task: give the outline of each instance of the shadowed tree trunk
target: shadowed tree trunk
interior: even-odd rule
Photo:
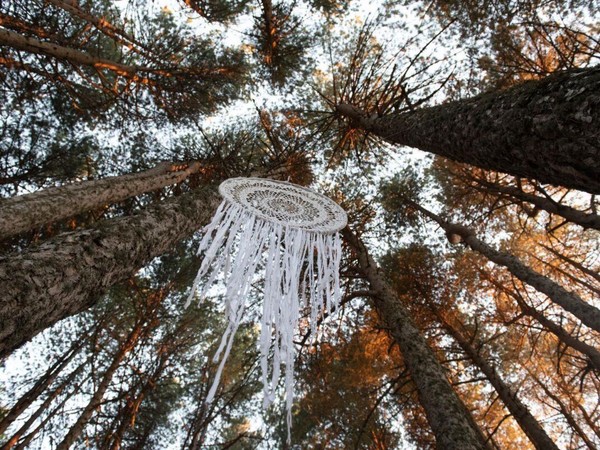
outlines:
[[[600,230],[600,215],[592,213],[586,213],[566,205],[556,202],[552,198],[538,195],[526,192],[518,187],[512,186],[506,186],[473,177],[472,180],[479,184],[472,187],[476,189],[492,193],[502,194],[513,198],[521,202],[529,203],[540,209],[552,214],[558,215],[570,222],[581,226],[585,228],[591,228]]]
[[[3,294],[0,298],[0,357],[6,355],[41,331],[62,319],[85,310],[94,304],[99,296],[111,286],[130,277],[141,267],[168,250],[181,240],[191,235],[209,220],[220,201],[214,187],[202,187],[188,193],[151,206],[132,216],[117,218],[99,222],[93,228],[64,234],[17,255],[0,258],[0,289]]]
[[[446,232],[449,238],[457,236],[472,249],[497,264],[507,268],[512,274],[524,283],[528,284],[547,296],[555,303],[578,318],[582,323],[595,330],[600,332],[600,310],[586,302],[577,295],[567,290],[547,277],[543,276],[527,266],[514,256],[508,253],[496,250],[477,238],[473,231],[463,226],[450,223],[415,202],[405,199],[406,202],[439,224]]]
[[[522,313],[536,320],[547,330],[556,336],[562,343],[587,356],[590,365],[595,369],[600,372],[600,351],[594,347],[574,337],[566,330],[545,316],[535,308],[527,304],[518,292],[508,289],[495,280],[486,272],[480,270],[481,273],[497,288],[516,300]]]
[[[53,365],[49,367],[45,374],[41,376],[33,386],[23,395],[19,399],[15,404],[4,416],[0,421],[0,437],[6,430],[21,414],[25,410],[38,399],[41,394],[48,388],[67,365],[71,362],[83,345],[84,340],[78,340],[73,344],[69,350],[56,361]]]
[[[162,188],[169,185],[181,182],[200,169],[200,163],[196,162],[189,165],[177,165],[165,161],[149,171],[97,180],[87,181],[46,189],[29,194],[9,198],[2,201],[0,212],[0,240],[28,231],[39,226],[72,217],[83,212],[100,208],[106,205],[116,203],[135,196]]]
[[[411,318],[409,313],[389,286],[380,275],[380,271],[364,245],[349,229],[345,228],[342,232],[345,240],[355,252],[362,272],[369,282],[373,293],[373,302],[382,320],[400,349],[407,367],[416,386],[420,402],[425,409],[428,421],[436,438],[438,448],[448,450],[488,449],[483,435],[479,429],[474,428],[470,414],[448,381],[444,370]]]
[[[413,147],[471,165],[598,194],[600,188],[600,68],[591,68],[558,72],[540,80],[532,80],[507,89],[396,115],[372,116],[347,104],[337,105],[337,111],[342,115],[350,118],[353,125],[393,143]]]
[[[524,404],[519,399],[516,394],[500,377],[495,368],[488,363],[488,362],[473,345],[474,341],[466,337],[438,311],[432,307],[431,309],[444,328],[455,340],[460,346],[466,354],[481,371],[496,391],[508,410],[512,415],[537,450],[558,450],[558,446],[550,438],[542,427]]]
[[[32,37],[27,37],[8,29],[0,27],[0,45],[5,45],[15,49],[51,57],[69,62],[75,65],[92,67],[98,70],[110,70],[116,74],[138,83],[149,85],[157,85],[158,81],[147,76],[152,75],[169,77],[192,78],[211,80],[225,79],[231,73],[230,69],[216,66],[211,68],[191,67],[152,67],[124,64],[108,59],[95,56],[78,49],[67,47],[51,42],[42,41]]]
[[[128,353],[135,348],[136,344],[152,325],[151,317],[145,317],[142,315],[137,321],[125,339],[120,345],[109,366],[104,373],[94,393],[88,403],[84,408],[74,425],[69,430],[67,434],[56,448],[56,450],[69,450],[81,434],[94,412],[99,406],[110,384],[115,373]]]
[[[0,449],[1,450],[8,450],[22,448],[26,448],[28,444],[43,427],[43,424],[47,422],[53,415],[52,411],[48,412],[53,401],[66,390],[68,390],[71,384],[82,371],[90,361],[91,357],[75,369],[50,392],[41,404],[27,419],[21,426]],[[18,445],[17,444],[27,431],[45,412],[47,417],[42,420],[40,424]],[[65,395],[59,406],[55,408],[54,412],[58,411],[67,400],[70,395]]]

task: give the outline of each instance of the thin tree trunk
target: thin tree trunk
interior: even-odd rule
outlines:
[[[408,312],[388,285],[383,279],[377,266],[364,245],[349,229],[345,228],[342,233],[346,241],[355,252],[362,272],[370,283],[371,289],[375,293],[374,304],[379,314],[401,351],[406,365],[416,386],[420,401],[424,408],[430,425],[436,438],[438,448],[448,450],[487,449],[485,438],[479,429],[474,428],[468,411],[450,384],[441,365],[412,320]]]
[[[8,29],[0,27],[0,45],[5,45],[15,49],[43,55],[70,62],[75,65],[87,66],[100,70],[110,70],[116,74],[141,84],[152,85],[157,85],[157,80],[149,78],[148,74],[169,77],[180,77],[206,79],[222,79],[231,73],[230,69],[222,67],[203,68],[199,67],[169,67],[155,68],[151,67],[125,64],[104,58],[97,57],[78,49],[67,47],[51,42],[42,41],[32,37],[27,37]]]
[[[473,231],[463,226],[450,223],[414,202],[405,199],[405,201],[436,222],[444,229],[449,236],[456,235],[473,250],[483,255],[495,263],[505,267],[515,276],[524,283],[528,284],[546,295],[555,303],[571,313],[590,328],[600,332],[600,310],[589,304],[577,295],[567,290],[549,278],[542,275],[525,265],[516,257],[508,253],[496,250],[477,238]]]
[[[49,368],[44,375],[40,377],[34,385],[23,395],[19,399],[0,421],[0,436],[3,435],[7,428],[38,398],[45,389],[53,383],[56,378],[62,371],[72,360],[81,348],[85,340],[77,340],[71,348]]]
[[[74,425],[70,428],[68,432],[61,442],[56,448],[56,450],[69,450],[81,434],[92,415],[101,402],[110,384],[115,373],[120,366],[125,357],[135,346],[143,334],[145,328],[149,326],[150,318],[145,317],[141,317],[130,332],[125,340],[119,347],[109,366],[104,373],[100,382],[90,400],[81,413]]]
[[[81,182],[58,187],[53,187],[29,194],[4,199],[0,204],[0,240],[25,232],[39,226],[72,217],[83,212],[100,208],[106,205],[116,203],[135,196],[162,188],[169,185],[181,182],[200,169],[200,163],[195,162],[190,165],[176,165],[165,161],[149,171],[102,179]]]
[[[558,215],[570,222],[581,226],[585,228],[591,228],[600,230],[600,215],[590,213],[586,213],[569,206],[563,205],[549,198],[525,192],[520,188],[512,186],[504,186],[475,178],[476,182],[481,185],[481,188],[476,188],[489,192],[507,195],[523,202],[529,203],[549,213]]]
[[[60,235],[38,246],[15,256],[0,257],[0,357],[6,355],[41,331],[62,319],[85,310],[94,304],[100,295],[113,285],[130,277],[141,267],[168,250],[181,240],[191,235],[209,220],[220,201],[214,187],[203,187],[183,195],[152,205],[132,216],[117,218],[99,222],[93,228]]]
[[[265,39],[263,61],[270,67],[273,63],[273,55],[277,45],[278,32],[273,14],[273,8],[271,0],[261,0],[263,12],[263,25],[264,23],[263,37],[264,41]]]
[[[119,414],[120,423],[115,432],[109,436],[104,445],[112,450],[119,450],[122,446],[123,437],[126,431],[134,426],[137,413],[144,399],[149,392],[153,390],[159,377],[162,375],[167,364],[170,354],[163,352],[159,356],[159,364],[145,382],[136,398],[127,402],[123,413]],[[112,437],[112,445],[108,445]]]
[[[88,358],[88,360],[81,364],[66,377],[57,387],[53,389],[36,410],[21,426],[0,449],[1,450],[9,450],[15,447],[19,440],[36,421],[41,417],[43,413],[47,412],[51,404],[71,383],[84,368],[91,358]],[[31,432],[25,440],[25,441],[18,445],[24,447],[35,435],[42,427],[41,425]],[[41,423],[46,423],[53,414],[48,414],[48,416]],[[67,394],[61,404],[64,404],[68,398]]]
[[[521,298],[519,294],[512,291],[504,287],[485,272],[480,271],[490,282],[516,300],[522,313],[534,319],[542,325],[547,330],[556,336],[562,343],[587,356],[590,365],[595,369],[600,371],[600,351],[594,347],[574,337],[566,330],[545,316],[535,308],[529,305]]]
[[[565,418],[567,422],[571,427],[581,438],[585,443],[587,447],[591,450],[597,450],[597,448],[580,426],[577,420],[572,415],[566,405],[561,401],[559,397],[552,392],[535,374],[534,375],[530,369],[528,372],[533,379],[538,383],[543,390],[545,394],[555,402],[559,407],[561,413]]]
[[[589,68],[558,72],[539,80],[528,81],[508,89],[484,94],[468,99],[451,102],[406,113],[379,117],[370,115],[350,105],[341,104],[336,107],[340,114],[351,119],[353,126],[363,129],[392,143],[408,146],[483,168],[599,194],[600,188],[600,67]]]
[[[140,54],[156,63],[159,62],[152,55],[150,50],[125,31],[109,23],[105,17],[100,18],[93,15],[83,9],[76,0],[46,0],[55,6],[64,10],[73,16],[81,19],[91,24],[104,34],[124,46],[129,50]]]
[[[564,255],[551,247],[547,246],[548,245],[540,244],[545,248],[556,256],[579,270],[599,282],[600,282],[600,272],[592,270],[586,267],[582,264]]]
[[[507,408],[536,449],[541,450],[558,450],[558,447],[545,431],[528,409],[519,399],[516,394],[501,378],[494,367],[489,364],[472,345],[472,341],[468,339],[444,317],[443,317],[439,311],[432,309],[434,313],[444,328],[456,341],[467,355],[486,377],[490,383],[494,388]]]

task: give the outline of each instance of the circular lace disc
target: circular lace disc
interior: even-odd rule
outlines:
[[[286,226],[324,233],[334,233],[345,227],[347,223],[347,214],[341,207],[327,197],[300,186],[286,182],[259,178],[231,178],[221,183],[219,190],[220,194],[231,203],[239,205],[262,219]]]

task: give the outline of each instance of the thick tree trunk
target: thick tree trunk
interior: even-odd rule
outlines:
[[[83,212],[100,208],[104,206],[122,201],[131,197],[156,190],[172,184],[179,183],[200,169],[200,163],[193,163],[189,165],[177,165],[168,163],[162,163],[148,171],[104,179],[81,182],[63,186],[50,188],[29,194],[14,197],[3,200],[0,204],[0,240],[28,231],[36,227],[72,217]]]
[[[600,81],[600,67],[559,72],[540,80],[529,81],[506,90],[483,94],[470,99],[461,100],[397,115],[370,116],[348,104],[341,104],[336,108],[339,113],[352,119],[352,124],[392,143],[408,146],[483,168],[536,179],[542,182],[569,187],[593,193],[600,194]]]
[[[426,412],[429,423],[435,435],[438,448],[448,450],[486,449],[487,445],[481,431],[474,428],[468,411],[450,384],[442,367],[432,351],[412,320],[408,312],[388,285],[383,279],[377,266],[364,245],[349,229],[345,228],[342,233],[346,241],[355,251],[361,270],[369,282],[374,295],[374,304],[382,320],[401,350],[405,363],[416,386],[420,401]]]
[[[460,346],[466,354],[481,371],[496,391],[507,408],[536,449],[541,450],[558,450],[558,446],[550,438],[542,427],[524,404],[519,399],[516,394],[501,378],[493,366],[490,365],[487,361],[472,344],[472,340],[468,339],[456,328],[437,311],[433,311],[444,328],[455,340]]]
[[[600,310],[586,302],[577,295],[567,290],[547,277],[543,276],[524,264],[516,257],[508,253],[496,250],[477,238],[473,231],[463,226],[450,223],[414,202],[406,201],[424,214],[438,223],[446,232],[447,236],[460,236],[461,240],[472,249],[488,258],[492,262],[505,267],[516,277],[524,283],[528,284],[547,296],[555,303],[571,313],[590,328],[600,332]]]
[[[220,201],[214,187],[204,187],[149,207],[132,216],[113,219],[100,222],[92,228],[61,235],[21,254],[0,258],[0,357],[4,356],[46,328],[60,320],[89,308],[109,287],[133,275],[138,269],[158,256],[172,248],[174,244],[191,235],[209,220]]]

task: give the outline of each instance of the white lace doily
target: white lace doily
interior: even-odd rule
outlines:
[[[334,233],[345,227],[347,223],[347,214],[342,208],[330,199],[322,195],[300,186],[286,182],[259,178],[231,178],[221,183],[219,190],[220,194],[228,201],[243,207],[262,219],[288,226],[323,233]]]

